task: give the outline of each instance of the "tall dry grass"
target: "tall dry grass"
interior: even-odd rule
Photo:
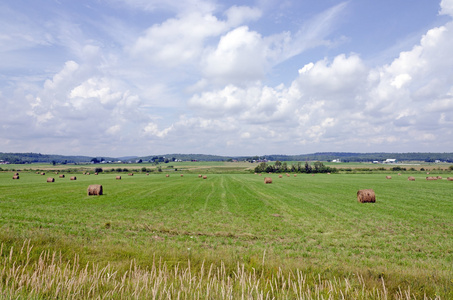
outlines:
[[[280,269],[270,272],[247,271],[244,266],[238,264],[234,270],[228,270],[223,263],[217,266],[213,264],[207,266],[203,265],[196,271],[191,269],[190,260],[186,266],[176,265],[170,268],[162,259],[151,258],[152,266],[146,269],[140,267],[132,259],[128,270],[120,272],[108,264],[104,266],[92,263],[80,266],[77,254],[72,261],[63,261],[61,253],[46,251],[41,252],[38,259],[31,259],[32,246],[26,241],[20,250],[16,250],[12,247],[6,251],[2,243],[0,250],[1,263],[0,280],[0,297],[8,299],[169,299],[416,299],[409,289],[402,289],[390,295],[383,280],[379,287],[369,287],[361,276],[323,280],[319,274],[317,278],[308,278],[302,271],[284,272]],[[425,296],[423,299],[432,299]]]

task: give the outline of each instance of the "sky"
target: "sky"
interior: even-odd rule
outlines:
[[[204,0],[62,0],[14,1],[0,0],[0,152],[34,152],[51,154],[119,157],[129,155],[141,156],[172,153],[225,155],[230,156],[327,152],[453,152],[453,0],[345,0],[250,0],[246,1]]]

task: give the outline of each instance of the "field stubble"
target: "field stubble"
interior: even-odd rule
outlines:
[[[273,174],[273,184],[265,185],[261,176],[240,174],[211,174],[204,180],[192,175],[166,177],[162,174],[126,176],[116,182],[114,174],[79,176],[77,182],[55,176],[56,183],[46,183],[44,176],[31,173],[21,173],[20,180],[12,180],[9,173],[0,173],[0,190],[1,232],[3,268],[2,275],[3,291],[15,291],[4,281],[10,271],[9,284],[14,276],[36,276],[45,274],[33,272],[40,266],[68,274],[64,266],[71,266],[74,278],[96,276],[101,280],[94,290],[119,291],[120,281],[130,294],[137,293],[136,287],[144,288],[161,280],[152,274],[156,268],[167,274],[167,289],[160,285],[160,296],[166,295],[172,282],[172,293],[178,293],[176,281],[187,294],[191,285],[197,286],[208,271],[224,273],[224,277],[216,276],[217,284],[231,282],[217,288],[216,299],[225,295],[253,294],[256,299],[263,296],[309,298],[307,292],[340,298],[341,293],[356,293],[357,298],[382,299],[387,294],[403,297],[405,293],[418,298],[452,297],[453,275],[453,208],[452,183],[442,180],[428,183],[420,174],[413,183],[401,175],[387,181],[382,174],[301,175],[281,178]],[[375,204],[359,204],[356,199],[357,189],[374,188],[377,200]],[[104,196],[86,196],[86,187],[91,183],[104,185]],[[289,285],[292,277],[294,285],[299,279],[299,295]],[[206,297],[208,286],[197,291]],[[250,285],[241,285],[244,276],[248,278]],[[113,279],[104,277],[108,274],[116,274]],[[139,273],[149,279],[137,279]],[[55,296],[56,287],[48,289]],[[190,276],[186,282],[180,276]],[[83,291],[89,282],[79,288]],[[94,296],[85,290],[84,295]],[[50,259],[55,254],[59,259]],[[328,288],[329,283],[337,288]]]

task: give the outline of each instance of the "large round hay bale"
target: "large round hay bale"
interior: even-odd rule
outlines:
[[[70,180],[77,180],[76,176],[72,176],[71,178],[70,176]]]
[[[52,177],[48,177],[47,180],[47,182],[53,182],[56,180]]]
[[[41,172],[41,175],[45,175],[45,172]]]
[[[357,193],[357,198],[358,202],[363,203],[372,203],[376,202],[376,199],[374,190],[370,189],[365,189],[363,190],[359,190]]]
[[[415,181],[415,177],[411,176],[409,176],[408,179],[410,181]]]
[[[116,180],[121,180],[121,176],[116,176]]]
[[[447,177],[447,181],[453,181],[453,177]]]
[[[271,184],[272,182],[272,178],[268,177],[265,177],[264,179],[264,183],[267,184]]]
[[[426,180],[431,180],[429,181],[433,180],[437,180],[437,177],[433,177],[429,176],[430,177],[426,177]]]
[[[201,178],[206,179],[207,179],[207,176],[206,175]]]
[[[277,177],[281,178],[284,176],[280,175]]]
[[[60,174],[59,177],[60,178],[65,178],[65,175],[64,174]]]
[[[390,176],[386,176],[386,179],[392,179],[392,177]]]
[[[103,190],[102,185],[96,184],[92,185],[90,185],[87,190],[87,192],[88,196],[93,195],[101,195],[103,194]]]
[[[12,179],[14,180],[15,179],[19,179],[19,175],[14,175]]]
[[[134,174],[133,173],[129,173],[128,176],[133,176]]]

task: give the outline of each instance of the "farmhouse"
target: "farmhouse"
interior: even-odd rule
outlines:
[[[386,159],[386,160],[382,162],[386,164],[397,163],[397,160],[395,159]]]

